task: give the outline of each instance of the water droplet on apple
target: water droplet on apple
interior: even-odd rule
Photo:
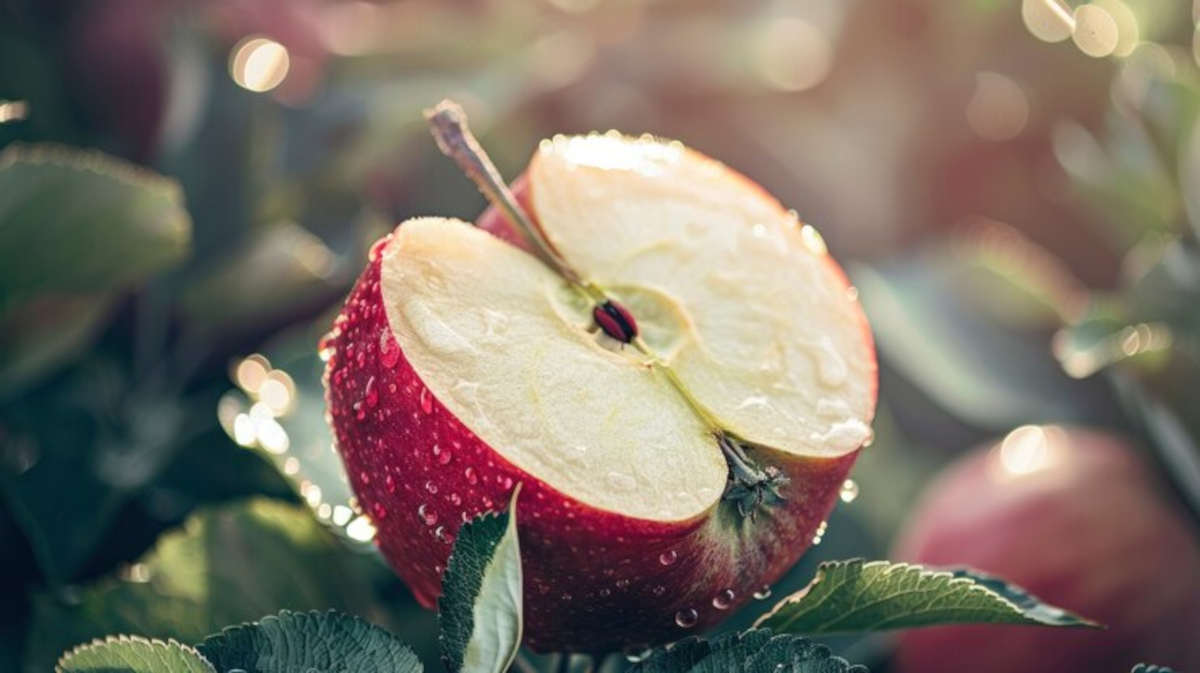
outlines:
[[[599,596],[603,598],[608,598],[611,594],[611,590],[606,587],[599,590]]]
[[[633,663],[638,663],[644,661],[653,653],[653,649],[647,644],[643,643],[639,643],[624,647],[622,652],[628,662]]]
[[[436,538],[441,542],[447,544],[451,544],[453,541],[453,536],[446,530],[444,526],[438,526],[434,532]]]
[[[381,521],[386,519],[388,513],[386,507],[381,503],[375,502],[372,507],[373,518],[377,521]]]
[[[765,236],[766,232],[766,226],[761,223],[755,223],[752,228],[752,235],[759,238]]]
[[[637,489],[637,479],[629,475],[616,472],[609,472],[605,479],[610,487],[619,492],[629,492]]]
[[[420,407],[422,412],[426,414],[432,413],[433,407],[433,401],[432,396],[428,389],[423,387],[419,396]]]
[[[652,592],[656,597],[661,597],[666,593],[666,589],[664,585],[655,586]]]
[[[841,487],[839,495],[841,500],[846,503],[851,503],[858,497],[860,490],[859,485],[852,479],[846,479]]]
[[[827,388],[838,388],[846,382],[849,373],[847,365],[844,359],[836,350],[829,336],[823,336],[813,347],[810,351],[816,360],[818,377],[821,384]]]
[[[448,464],[452,461],[453,455],[449,449],[443,449],[435,454],[436,458],[438,464],[443,466]]]
[[[385,478],[385,486],[388,493],[395,493],[397,487],[395,479],[390,473]]]
[[[675,563],[678,557],[676,550],[669,550],[660,554],[659,559],[660,564],[664,566],[669,566]]]
[[[677,612],[675,616],[675,622],[680,628],[689,629],[693,627],[697,624],[699,615],[696,610],[688,608]]]
[[[424,486],[426,491],[431,494],[435,494],[438,492],[438,488],[437,484],[433,481],[429,479]]]
[[[713,598],[712,605],[719,610],[726,610],[730,608],[736,596],[735,592],[730,589],[726,589]]]
[[[509,321],[509,316],[504,313],[490,309],[484,309],[485,332],[483,338],[486,340],[494,340],[501,335],[507,328]]]
[[[377,406],[379,401],[379,394],[376,388],[376,380],[374,376],[368,377],[368,379],[364,389],[364,399],[367,406],[373,408]]]
[[[754,599],[759,600],[765,600],[771,597],[772,593],[771,588],[767,585],[763,585],[759,590],[755,591],[753,595]]]
[[[398,363],[400,355],[400,350],[397,343],[388,328],[384,328],[380,333],[379,346],[379,356],[381,364],[388,369],[392,368]]]
[[[366,485],[370,483],[370,476],[368,472],[364,470],[360,472],[359,477],[362,484]]]
[[[369,250],[368,259],[372,262],[377,261],[385,248],[392,238],[392,234],[388,234],[375,242]]]
[[[468,483],[473,486],[478,483],[478,476],[475,471],[473,467],[467,467],[464,474]]]
[[[513,486],[514,482],[511,477],[505,476],[500,481],[501,485],[504,490],[510,490]]]
[[[461,505],[462,500],[460,496],[456,493],[452,493],[449,497],[449,501],[450,501],[452,505],[457,506]]]
[[[630,584],[630,579],[623,578],[619,579],[615,582],[616,589],[624,590],[628,588]]]
[[[418,518],[427,526],[432,526],[436,524],[438,520],[437,514],[428,504],[421,504],[418,509]]]
[[[867,433],[865,437],[862,441],[861,447],[865,449],[873,445],[876,437],[875,432],[873,428],[867,428]]]
[[[854,302],[858,300],[859,296],[859,291],[857,287],[853,286],[848,286],[845,291],[845,295],[848,301]]]
[[[764,396],[751,396],[745,398],[737,405],[736,409],[741,410],[751,408],[771,408],[771,405],[768,399]]]

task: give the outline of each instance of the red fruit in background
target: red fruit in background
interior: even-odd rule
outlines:
[[[516,187],[517,198],[574,271],[620,305],[637,322],[639,338],[629,345],[608,336],[594,322],[595,297],[570,284],[519,246],[504,220],[490,211],[477,227],[437,218],[410,219],[377,246],[326,343],[330,419],[354,490],[376,525],[381,551],[423,604],[433,606],[454,537],[465,519],[504,506],[516,484],[523,484],[517,511],[525,573],[526,641],[539,650],[605,651],[672,640],[716,623],[795,563],[832,507],[859,448],[869,440],[877,384],[873,347],[862,311],[817,234],[744,177],[674,143],[610,136],[547,140]]]
[[[1076,631],[1014,627],[965,626],[915,630],[901,633],[896,660],[899,672],[932,673],[968,670],[978,673],[1128,671],[1134,663],[1145,662],[1187,670],[1200,670],[1200,544],[1195,526],[1169,503],[1166,487],[1155,478],[1136,451],[1119,438],[1089,430],[1027,427],[1016,430],[996,447],[971,453],[946,470],[928,489],[898,541],[892,558],[938,566],[967,566],[994,573],[1025,588],[1042,599],[1108,625],[1105,631]]]

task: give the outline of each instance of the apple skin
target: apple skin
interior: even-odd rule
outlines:
[[[946,627],[916,630],[901,634],[896,659],[897,671],[931,673],[968,670],[978,673],[1058,673],[1129,670],[1138,661],[1185,670],[1200,670],[1200,543],[1196,529],[1162,497],[1167,489],[1156,481],[1134,449],[1120,438],[1088,430],[1068,429],[1054,446],[1060,460],[1043,470],[1003,481],[996,478],[996,455],[980,449],[949,467],[929,488],[896,545],[893,558],[938,566],[968,566],[1000,575],[1049,602],[1105,624],[1107,630],[1093,631],[988,626]]]
[[[320,349],[327,359],[326,380],[329,417],[354,492],[379,529],[375,540],[385,558],[424,606],[434,607],[453,540],[463,522],[483,512],[504,508],[516,483],[522,485],[517,511],[524,572],[525,642],[537,651],[609,652],[672,641],[713,626],[784,574],[810,546],[816,530],[832,509],[858,451],[835,458],[805,458],[776,453],[774,463],[792,480],[786,488],[787,505],[760,511],[755,521],[741,519],[729,506],[718,506],[691,521],[664,523],[634,518],[585,506],[509,463],[451,414],[423,384],[392,335],[381,298],[379,265],[390,235],[374,245],[369,263]],[[504,219],[490,209],[478,224],[503,239],[523,247]],[[531,212],[526,180],[514,184],[517,199]],[[686,628],[677,624],[677,614],[695,610],[695,623]],[[713,601],[728,589],[735,597],[718,610]]]

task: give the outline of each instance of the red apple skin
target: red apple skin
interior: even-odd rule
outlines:
[[[968,566],[997,574],[1025,588],[1038,597],[1108,625],[1104,631],[1061,630],[1026,627],[942,627],[901,633],[896,659],[898,672],[935,673],[969,670],[975,673],[1060,673],[1129,670],[1137,662],[1149,662],[1183,671],[1200,670],[1200,547],[1196,529],[1161,497],[1165,491],[1125,440],[1092,431],[1071,428],[1056,445],[1062,460],[1044,470],[1005,481],[996,477],[996,456],[985,451],[975,451],[947,469],[929,488],[899,539],[892,558],[940,566]]]
[[[523,563],[526,644],[539,651],[608,652],[672,641],[713,626],[787,571],[809,547],[816,530],[832,509],[858,451],[833,459],[777,456],[775,464],[789,476],[786,505],[761,512],[755,521],[743,520],[724,505],[688,522],[662,523],[628,517],[583,505],[511,464],[462,424],[426,388],[393,337],[381,302],[380,257],[391,236],[375,244],[368,264],[325,342],[327,399],[331,422],[354,492],[379,529],[375,541],[390,564],[424,606],[434,607],[453,540],[463,522],[481,513],[504,508],[516,483],[522,485],[517,512]],[[503,219],[490,210],[482,216],[479,225],[508,242],[524,247]],[[524,179],[514,185],[518,200],[532,213]],[[732,603],[716,609],[714,599],[728,589],[735,594]],[[676,621],[696,611],[695,622],[685,629]]]

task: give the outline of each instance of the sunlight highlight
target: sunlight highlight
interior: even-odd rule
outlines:
[[[244,40],[233,48],[230,59],[230,73],[235,82],[245,89],[256,92],[265,92],[275,89],[285,80],[290,68],[290,59],[288,51],[283,45],[266,37],[251,37]]]

